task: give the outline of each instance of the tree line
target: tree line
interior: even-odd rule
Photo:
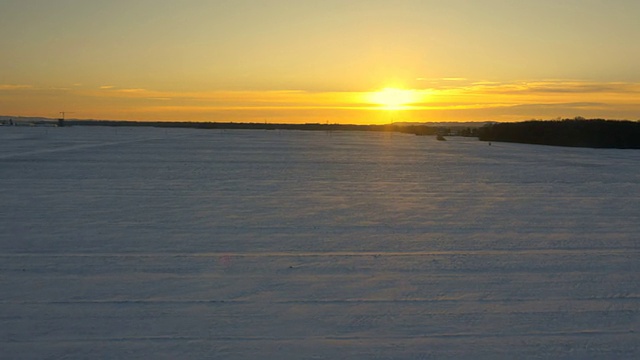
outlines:
[[[516,123],[494,123],[486,125],[478,129],[478,138],[483,141],[490,141],[511,142],[546,145],[577,147],[606,148],[640,149],[640,122],[598,119],[585,119],[581,117],[570,119],[547,121],[535,120]]]

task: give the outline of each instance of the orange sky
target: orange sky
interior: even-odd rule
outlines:
[[[510,121],[580,116],[640,120],[640,48],[636,44],[640,31],[636,16],[640,11],[640,2],[628,0],[503,1],[375,0],[332,1],[288,0],[181,1],[157,0],[57,0],[8,0],[0,3],[0,48],[0,115],[57,117],[64,110],[69,118],[96,119],[279,122],[386,123],[397,121]]]

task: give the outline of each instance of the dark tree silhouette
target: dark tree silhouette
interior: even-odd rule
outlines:
[[[623,148],[640,149],[640,122],[597,119],[585,119],[577,116],[577,118],[554,121],[528,121],[516,123],[498,123],[490,124],[478,129],[478,138],[483,141],[496,141],[548,145],[578,147],[607,148]]]

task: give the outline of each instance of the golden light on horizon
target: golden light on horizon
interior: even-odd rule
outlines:
[[[411,90],[387,87],[379,91],[369,94],[367,101],[377,105],[383,110],[406,110],[411,108],[411,105],[421,102],[425,96],[420,92],[415,90]]]
[[[640,48],[634,45],[640,33],[636,15],[640,12],[640,1],[622,0],[612,2],[542,0],[505,3],[497,0],[475,1],[312,1],[290,0],[264,1],[110,1],[86,0],[69,7],[54,1],[0,1],[0,28],[2,48],[12,50],[0,58],[0,116],[57,117],[60,111],[74,111],[73,118],[128,120],[271,122],[304,123],[311,122],[380,123],[392,118],[407,121],[511,121],[581,116],[590,118],[637,119],[640,113],[640,76],[637,70]],[[583,23],[599,23],[598,27],[583,27]],[[44,60],[41,54],[58,54]],[[552,56],[548,54],[573,54],[569,56]]]

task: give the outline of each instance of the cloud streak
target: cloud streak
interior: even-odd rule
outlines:
[[[195,92],[191,91],[183,92],[161,91],[133,88],[127,89],[105,88],[98,91],[85,91],[82,95],[100,98],[120,98],[144,100],[154,100],[171,101],[190,106],[204,106],[208,107],[215,106],[222,108],[236,107],[241,108],[297,108],[301,107],[308,108],[357,108],[367,105],[356,100],[356,93],[346,92],[309,92],[298,90],[254,91],[207,91]]]
[[[34,87],[30,85],[26,85],[6,84],[0,84],[0,91],[4,91],[21,90],[26,90],[31,89]]]

